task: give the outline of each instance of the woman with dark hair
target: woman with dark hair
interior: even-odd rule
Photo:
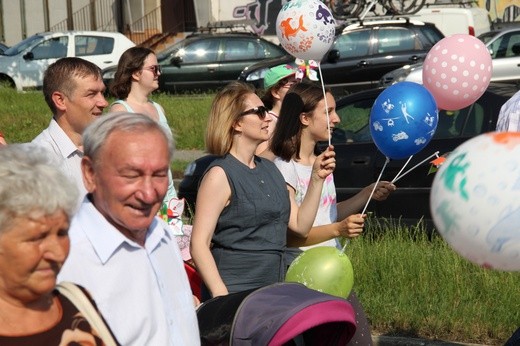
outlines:
[[[158,80],[161,73],[161,67],[158,63],[156,55],[151,49],[143,47],[132,47],[125,51],[120,58],[113,82],[110,86],[110,92],[118,98],[110,107],[110,112],[128,112],[144,114],[157,121],[170,132],[171,130],[166,119],[163,107],[148,98],[159,87]],[[169,171],[169,182],[168,191],[163,202],[163,206],[161,209],[162,216],[170,225],[176,235],[183,235],[182,231],[183,225],[181,219],[184,206],[184,200],[178,200],[173,181],[173,177],[171,171]],[[166,219],[168,214],[173,214],[174,218]],[[169,208],[170,213],[166,212]]]
[[[339,123],[340,119],[335,110],[335,101],[330,90],[326,89],[325,93],[319,85],[308,83],[300,83],[290,88],[282,103],[279,120],[272,137],[270,148],[275,157],[274,162],[284,177],[291,198],[299,205],[309,191],[310,172],[318,154],[317,145],[318,141],[327,141],[335,126]],[[320,203],[313,226],[306,236],[294,236],[294,232],[289,232],[286,260],[288,265],[303,251],[313,246],[338,246],[337,237],[353,238],[359,236],[363,231],[365,215],[358,214],[368,199],[374,186],[370,185],[348,200],[336,203],[336,193],[333,177],[332,173],[324,180]],[[356,311],[356,318],[358,327],[354,336],[348,345],[371,345],[370,327],[361,305],[353,291],[348,299]],[[376,200],[385,200],[390,192],[395,190],[395,186],[388,182],[379,182],[372,198]]]
[[[290,88],[282,104],[279,121],[272,138],[270,148],[275,157],[274,162],[285,178],[290,195],[299,204],[307,192],[312,165],[319,154],[317,150],[317,143],[321,141],[327,141],[340,119],[335,110],[335,100],[330,90],[326,89],[324,93],[322,88],[318,84],[306,83],[299,83]],[[368,186],[350,199],[337,203],[333,174],[325,180],[321,198],[321,202],[313,228],[306,238],[292,238],[289,245],[298,246],[310,244],[336,246],[336,238],[341,236],[351,238],[359,236],[362,231],[365,215],[357,214],[363,207],[370,195],[374,185]],[[378,183],[372,198],[376,200],[384,200],[395,187],[392,183],[382,181]],[[299,253],[307,248],[303,248],[295,252]]]

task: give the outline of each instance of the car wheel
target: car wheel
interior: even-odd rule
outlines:
[[[4,75],[2,76],[0,76],[0,87],[15,88],[15,84],[13,80],[9,77]]]

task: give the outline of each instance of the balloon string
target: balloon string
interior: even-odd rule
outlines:
[[[394,178],[391,182],[392,183],[394,183],[399,176],[410,161],[412,159],[413,155],[411,155],[401,169]]]
[[[396,182],[413,170],[425,162],[431,159],[432,157],[437,156],[438,156],[439,152],[440,151],[437,151],[431,155],[411,168],[400,176],[396,176],[392,181],[392,183]]]
[[[331,139],[330,122],[329,110],[326,95],[325,87],[322,74],[321,67],[321,63],[317,62],[319,74],[319,78],[321,82],[322,89],[324,98],[326,113],[327,124],[328,134],[329,132],[328,139],[328,144],[330,147],[331,143]]]
[[[386,157],[384,165],[376,181],[369,197],[361,213],[362,215],[366,213],[365,212],[378,184],[386,167],[390,160],[388,157]],[[350,241],[350,239],[349,238],[345,238],[345,242],[341,252],[345,253],[346,248]]]
[[[390,160],[387,156],[385,162],[385,163],[375,183],[371,193],[362,212],[361,213],[362,215],[366,213],[365,212],[378,184],[381,179],[383,173],[386,167]]]

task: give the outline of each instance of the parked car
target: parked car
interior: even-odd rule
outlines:
[[[399,188],[384,202],[370,202],[367,211],[373,211],[377,217],[399,218],[404,222],[411,223],[423,219],[428,225],[432,225],[429,207],[429,194],[434,175],[428,173],[431,167],[430,160],[422,161],[438,151],[440,155],[451,152],[459,145],[470,138],[485,132],[494,131],[501,106],[517,91],[510,84],[497,84],[493,83],[483,95],[473,105],[458,111],[440,111],[438,126],[434,136],[428,145],[420,152],[416,154],[402,172],[421,163],[395,183]],[[332,140],[336,153],[336,168],[334,173],[338,202],[357,193],[364,187],[376,181],[383,168],[385,157],[377,148],[372,139],[369,127],[369,115],[375,100],[385,88],[377,88],[348,95],[337,101],[337,112],[341,119],[333,134]],[[179,196],[184,197],[190,206],[194,210],[199,182],[207,167],[216,157],[208,154],[196,160],[188,165],[178,190]],[[406,160],[390,160],[383,173],[382,180],[392,181],[405,165]]]
[[[2,55],[4,51],[8,49],[9,47],[6,45],[2,43],[0,43],[0,55]]]
[[[492,25],[489,13],[486,9],[478,7],[465,7],[454,5],[439,5],[429,4],[412,16],[412,18],[425,22],[433,23],[446,37],[455,34],[468,34],[473,36],[477,36],[490,30]]]
[[[336,37],[332,47],[321,62],[321,69],[325,85],[331,88],[336,95],[341,95],[372,88],[377,86],[381,77],[386,73],[399,67],[421,61],[425,58],[430,48],[445,36],[433,25],[405,18],[407,19],[378,20],[362,21],[348,25]],[[294,64],[294,57],[286,56],[270,61],[263,61],[245,68],[240,75],[239,79],[253,84],[258,88],[263,88],[263,78],[265,73],[269,68],[282,64]]]
[[[477,37],[486,45],[491,55],[493,70],[491,78],[491,82],[513,82],[520,83],[520,28],[512,28],[514,29],[492,30]],[[407,65],[386,74],[380,80],[380,86],[387,86],[402,81],[410,81],[422,84],[422,63]]]
[[[48,66],[57,60],[64,57],[80,57],[97,65],[102,69],[116,65],[122,53],[129,48],[135,46],[133,42],[121,33],[113,32],[79,31],[67,31],[65,32],[46,32],[33,35],[6,50],[0,57],[0,81],[6,82],[20,91],[25,89],[42,87],[44,72]]]
[[[207,91],[217,89],[238,78],[241,72],[245,67],[260,61],[267,61],[271,59],[287,55],[283,48],[253,33],[245,32],[210,33],[198,33],[191,35],[157,54],[158,62],[161,66],[162,70],[159,80],[159,90],[174,93],[193,91]],[[106,71],[103,78],[106,82],[113,77],[115,69]]]

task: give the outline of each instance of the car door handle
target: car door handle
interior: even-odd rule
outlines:
[[[409,60],[413,61],[417,61],[421,59],[419,56],[415,55],[413,55]]]
[[[368,62],[364,60],[360,61],[357,65],[359,67],[364,67],[368,65]]]
[[[216,67],[209,67],[207,68],[208,72],[215,72],[216,71]]]
[[[361,157],[356,157],[352,159],[352,165],[357,165],[355,166],[364,165],[368,165],[370,161],[370,157],[368,156],[359,156]]]

